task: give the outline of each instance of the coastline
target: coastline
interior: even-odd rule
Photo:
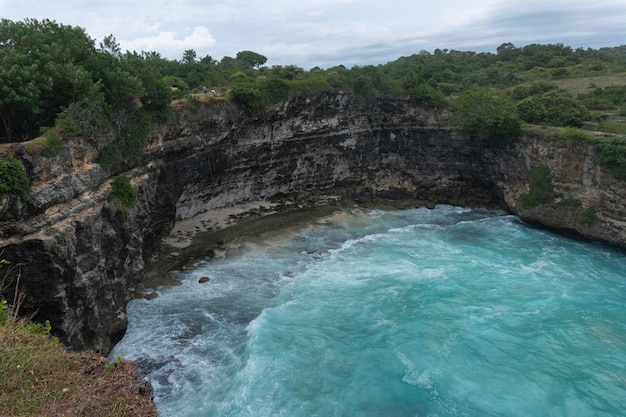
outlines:
[[[161,240],[158,248],[146,262],[144,277],[136,292],[135,298],[156,297],[159,287],[176,285],[180,282],[178,272],[191,268],[195,263],[213,258],[216,250],[224,250],[229,245],[235,244],[239,241],[261,238],[263,234],[275,230],[298,226],[349,209],[381,209],[394,210],[421,207],[433,207],[434,205],[424,201],[411,199],[364,201],[345,201],[338,197],[321,196],[315,200],[309,200],[308,204],[300,204],[292,200],[280,203],[260,201],[247,203],[231,207],[208,210],[190,218],[177,221],[169,235]]]

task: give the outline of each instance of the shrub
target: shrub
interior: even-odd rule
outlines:
[[[55,123],[56,126],[60,127],[63,134],[72,135],[82,134],[92,138],[96,137],[104,128],[108,127],[110,123],[107,116],[110,111],[110,106],[105,103],[102,98],[90,99],[86,98],[80,101],[71,103],[63,112],[58,114]]]
[[[591,116],[588,110],[579,101],[568,95],[552,91],[540,96],[534,96],[521,101],[517,106],[518,111],[520,116],[525,122],[538,124],[543,123],[555,126],[563,126],[582,127],[585,121],[590,119]]]
[[[137,198],[137,190],[133,187],[128,178],[121,176],[115,178],[112,183],[112,190],[108,198],[109,201],[115,204],[122,210],[126,210],[131,209],[135,205]]]
[[[290,88],[289,84],[285,81],[280,79],[272,78],[267,80],[261,84],[261,92],[263,96],[264,100],[267,104],[279,102],[286,99],[289,96]]]
[[[58,136],[53,129],[47,129],[43,136],[46,140],[46,146],[42,152],[43,157],[50,157],[58,155],[62,147],[61,142]]]
[[[582,224],[588,227],[592,225],[595,222],[596,218],[596,213],[597,211],[595,207],[590,207],[583,212]]]
[[[318,92],[330,90],[332,86],[328,83],[331,79],[330,75],[327,79],[321,76],[317,76],[304,79],[299,79],[290,81],[291,90],[295,93],[313,94]]]
[[[524,208],[531,208],[537,206],[537,205],[551,202],[554,198],[554,194],[552,182],[552,175],[548,167],[543,165],[532,168],[530,171],[530,192],[521,195],[521,201]]]
[[[242,106],[245,110],[251,114],[258,114],[263,108],[263,102],[261,94],[257,88],[247,86],[239,85],[232,87],[230,94],[231,99],[237,104]]]
[[[560,206],[565,207],[580,207],[581,205],[581,201],[577,199],[563,199],[558,202],[559,207]]]
[[[23,197],[27,195],[30,190],[29,182],[25,171],[20,161],[10,156],[8,157],[0,157],[0,195],[5,194],[11,194]]]
[[[555,133],[555,139],[561,140],[566,144],[570,145],[574,143],[583,141],[587,138],[585,130],[578,128],[571,127],[567,127],[559,132]]]
[[[603,138],[595,142],[599,157],[600,163],[606,167],[615,178],[624,180],[626,177],[626,138],[622,137],[618,138]]]
[[[515,107],[512,102],[502,97],[491,95],[484,91],[480,90],[466,92],[460,96],[453,108],[454,112],[452,116],[452,121],[455,126],[463,132],[478,136],[483,139],[501,142],[516,139],[521,133],[521,122],[517,114]]]
[[[133,106],[128,109],[127,117],[120,121],[120,135],[119,139],[108,144],[102,151],[97,160],[97,161],[104,169],[116,171],[127,169],[135,165],[138,161],[147,139],[150,128],[151,119],[150,115]]]

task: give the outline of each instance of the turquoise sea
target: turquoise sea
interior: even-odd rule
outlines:
[[[382,416],[388,417],[501,416],[626,416],[626,254],[605,245],[575,241],[525,226],[518,218],[496,211],[439,206],[434,209],[386,210],[346,210],[305,225],[277,230],[225,247],[213,260],[200,262],[191,270],[180,271],[181,285],[159,288],[157,298],[133,300],[128,307],[129,329],[110,356],[130,359],[151,379],[161,417],[283,417]],[[210,282],[198,283],[206,275]]]

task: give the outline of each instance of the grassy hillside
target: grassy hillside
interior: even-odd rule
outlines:
[[[54,338],[50,337],[46,329],[22,320],[14,321],[6,313],[6,305],[4,302],[0,308],[0,414],[4,417],[23,416],[52,417],[60,416],[69,417],[79,416],[100,417],[141,417],[156,416],[156,409],[151,399],[151,394],[144,383],[140,381],[133,366],[125,361],[111,361],[101,356],[90,353],[72,353],[63,348]]]

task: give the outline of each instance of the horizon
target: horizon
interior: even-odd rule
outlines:
[[[267,65],[294,65],[308,70],[315,67],[326,68],[335,66],[378,65],[425,50],[431,52],[441,49],[478,52],[495,52],[499,45],[509,42],[518,47],[534,44],[563,44],[573,48],[596,49],[626,45],[626,3],[614,0],[597,3],[558,0],[549,4],[535,0],[513,5],[504,0],[481,0],[468,4],[459,0],[441,0],[436,8],[424,1],[393,0],[380,4],[371,0],[325,0],[307,1],[294,4],[287,0],[259,0],[252,2],[231,1],[227,5],[217,1],[183,0],[174,4],[165,0],[126,2],[115,0],[104,3],[92,1],[68,0],[62,8],[44,0],[23,0],[18,3],[0,0],[0,17],[16,21],[32,18],[37,20],[50,19],[60,24],[81,27],[98,45],[107,35],[113,35],[123,51],[158,52],[163,58],[180,60],[185,50],[193,49],[199,58],[207,55],[218,60],[244,50],[250,50],[268,57]]]

